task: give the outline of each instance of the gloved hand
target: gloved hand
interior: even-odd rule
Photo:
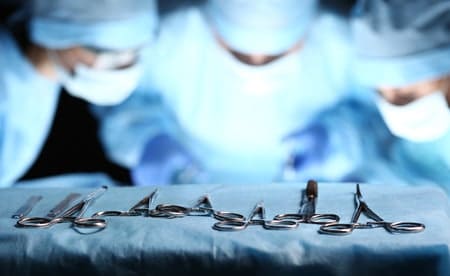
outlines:
[[[303,180],[301,176],[303,171],[307,171],[312,166],[317,166],[325,159],[327,142],[328,139],[326,131],[321,125],[315,125],[299,130],[293,132],[284,138],[282,142],[285,148],[287,156],[286,161],[283,165],[281,177],[283,181],[294,181]],[[316,176],[304,176],[309,179]]]
[[[358,130],[353,128],[351,124],[344,123],[338,124],[324,122],[319,120],[315,123],[286,137],[284,141],[288,149],[288,157],[282,172],[284,181],[305,181],[309,179],[315,179],[319,181],[337,182],[346,181],[354,172],[360,166],[362,154],[361,147],[363,147],[359,138]]]
[[[202,175],[202,170],[191,154],[186,149],[167,134],[161,134],[152,138],[145,147],[138,166],[131,170],[132,178],[134,185],[138,185],[142,186],[147,185],[178,184],[185,183],[194,183],[198,182]]]
[[[285,180],[294,181],[300,181],[312,178],[321,181],[341,182],[352,181],[372,181],[374,175],[394,175],[391,166],[387,161],[385,155],[390,154],[389,150],[393,137],[384,124],[373,102],[369,102],[359,99],[347,99],[337,104],[333,107],[320,113],[309,125],[291,134],[284,139],[287,149],[287,161],[284,170]]]

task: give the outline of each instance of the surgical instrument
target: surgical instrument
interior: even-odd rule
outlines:
[[[322,224],[335,223],[339,222],[339,216],[335,214],[316,214],[316,207],[318,195],[318,183],[313,180],[309,180],[307,183],[306,189],[302,191],[302,197],[300,205],[300,209],[298,213],[289,213],[276,215],[273,220],[292,220],[298,223],[318,224]]]
[[[28,198],[28,199],[12,216],[12,218],[17,219],[19,219],[26,216],[33,208],[42,198],[42,196],[32,196]]]
[[[68,206],[76,199],[82,195],[78,193],[71,193],[67,196],[53,208],[51,209],[47,215],[47,217],[52,218],[56,217],[57,216],[67,209]]]
[[[338,235],[344,235],[352,233],[354,229],[370,229],[379,227],[383,227],[386,230],[391,233],[415,233],[423,231],[425,229],[425,225],[421,223],[415,222],[405,222],[401,221],[395,222],[388,222],[384,220],[373,211],[369,207],[365,201],[361,193],[359,183],[356,186],[356,192],[354,196],[355,204],[355,209],[350,222],[345,224],[341,223],[333,223],[321,225],[319,232],[323,234]],[[362,212],[369,218],[374,220],[373,222],[357,223]]]
[[[261,225],[264,229],[271,230],[285,230],[294,229],[299,225],[295,221],[287,220],[265,220],[265,209],[262,201],[259,201],[254,207],[250,214],[246,220],[226,220],[220,221],[215,223],[212,228],[216,230],[223,231],[238,231],[246,229],[249,225]]]
[[[199,198],[196,204],[192,207],[186,207],[178,205],[170,204],[160,204],[155,207],[155,210],[152,210],[150,215],[153,216],[158,217],[177,218],[187,216],[212,216],[218,220],[245,221],[245,217],[241,214],[224,211],[218,211],[213,209],[212,204],[208,195],[204,195]]]
[[[92,215],[93,219],[94,217],[109,216],[148,216],[150,211],[150,206],[157,196],[158,192],[158,189],[155,189],[155,190],[145,197],[138,202],[127,211],[100,211]]]
[[[55,224],[60,223],[67,222],[71,222],[73,226],[79,227],[96,228],[105,228],[107,224],[104,219],[86,217],[85,219],[83,216],[87,209],[95,200],[106,192],[108,187],[103,185],[102,187],[92,192],[85,197],[66,211],[58,216],[54,218],[42,217],[23,217],[17,221],[17,226],[22,227],[49,227]]]

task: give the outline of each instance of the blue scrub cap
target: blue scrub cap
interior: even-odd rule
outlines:
[[[302,38],[315,17],[318,9],[318,0],[242,0],[209,0],[205,6],[205,14],[210,21],[213,27],[228,45],[234,50],[244,53],[253,53],[273,55],[280,54],[292,47],[296,42]]]
[[[157,12],[155,0],[60,0],[33,0],[31,24],[30,28],[32,41],[48,48],[60,49],[78,45],[89,46],[112,50],[128,49],[138,47],[152,40],[157,26]]]
[[[355,64],[355,73],[358,80],[364,85],[377,86],[385,85],[394,86],[401,86],[440,77],[450,73],[450,1],[446,0],[407,1],[401,0],[360,0],[355,7],[352,25],[357,56]]]

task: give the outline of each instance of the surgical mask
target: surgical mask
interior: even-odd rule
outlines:
[[[400,106],[392,104],[380,97],[377,104],[384,119],[388,127],[394,135],[415,142],[422,142],[433,141],[445,135],[450,129],[450,112],[443,92],[437,91],[433,93],[416,100],[409,104]]]
[[[118,104],[125,100],[133,91],[137,86],[140,76],[140,69],[137,63],[129,67],[122,69],[98,69],[104,67],[94,64],[91,68],[81,63],[74,66],[74,74],[70,75],[65,68],[56,62],[59,77],[63,86],[66,88],[67,92],[73,96],[83,99],[97,105],[113,105]]]

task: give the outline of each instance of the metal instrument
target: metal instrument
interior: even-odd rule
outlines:
[[[335,223],[339,222],[339,216],[335,214],[316,214],[316,207],[318,195],[318,186],[317,182],[313,180],[309,180],[307,183],[306,189],[302,191],[302,197],[299,212],[290,214],[290,213],[276,215],[273,220],[292,220],[298,223],[318,224],[322,224]]]
[[[42,196],[32,196],[27,199],[27,200],[12,216],[12,218],[17,219],[19,219],[26,216],[28,214],[29,214],[34,207],[42,198]]]
[[[160,204],[155,207],[155,209],[150,211],[150,216],[157,217],[174,218],[178,218],[188,216],[211,216],[218,220],[245,221],[245,217],[240,214],[230,212],[213,210],[212,204],[208,195],[204,195],[191,207],[186,207],[178,205],[170,204]]]
[[[266,230],[285,230],[294,229],[298,226],[297,222],[290,220],[265,220],[265,210],[262,200],[261,202],[257,203],[246,220],[224,220],[217,222],[213,225],[213,229],[221,231],[238,231],[243,230],[252,225],[259,225],[263,226]]]
[[[104,219],[97,218],[83,217],[84,214],[90,205],[99,197],[104,194],[107,190],[107,186],[102,186],[102,187],[87,195],[87,196],[64,212],[57,216],[53,218],[45,217],[23,217],[17,221],[17,227],[49,227],[55,224],[59,223],[68,222],[72,223],[72,226],[78,227],[91,228],[105,228],[107,224]]]
[[[158,193],[158,189],[155,189],[155,190],[145,197],[138,202],[127,211],[102,211],[98,212],[91,216],[94,218],[96,217],[115,216],[149,216],[150,211],[151,211],[150,207],[152,203],[156,198]]]
[[[415,222],[405,222],[401,221],[395,222],[388,222],[384,220],[373,211],[369,207],[365,201],[361,193],[359,183],[356,186],[356,192],[354,197],[356,206],[355,210],[352,216],[351,222],[346,224],[340,223],[333,223],[322,225],[320,228],[319,233],[325,234],[336,235],[344,235],[352,233],[354,229],[370,229],[380,227],[382,227],[391,233],[415,233],[423,231],[425,229],[425,225],[421,223]],[[363,223],[358,222],[361,213],[364,213],[366,216],[374,221]]]
[[[59,203],[53,208],[52,208],[46,216],[46,217],[53,218],[57,217],[60,214],[65,210],[66,210],[71,203],[76,199],[82,195],[78,193],[71,193]]]

